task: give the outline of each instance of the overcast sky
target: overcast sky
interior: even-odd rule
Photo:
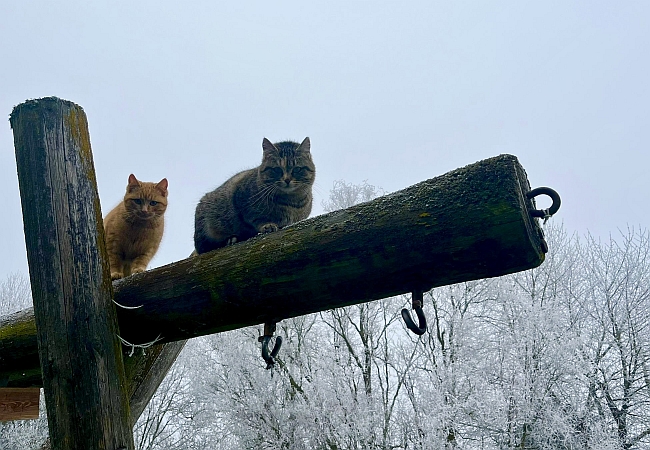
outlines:
[[[169,180],[170,204],[166,214],[166,234],[152,267],[185,258],[193,248],[193,212],[198,199],[234,173],[259,164],[263,136],[274,141],[310,137],[317,170],[314,215],[336,179],[357,184],[365,180],[389,193],[479,160],[503,153],[518,155],[533,187],[547,185],[557,189],[564,203],[556,218],[572,231],[606,236],[628,226],[648,227],[650,115],[650,2],[492,1],[329,1],[305,2],[127,1],[111,2],[25,1],[0,2],[0,111],[6,119],[14,106],[28,99],[54,95],[81,105],[87,113],[103,214],[121,201],[130,172],[145,181]],[[0,128],[0,230],[3,242],[0,257],[0,281],[13,271],[28,274],[12,134],[8,120]]]

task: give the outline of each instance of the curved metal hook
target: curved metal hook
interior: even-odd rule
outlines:
[[[415,308],[414,309],[419,321],[419,326],[415,324],[410,315],[409,311],[405,308],[401,310],[401,313],[406,326],[414,333],[417,335],[423,335],[427,329],[426,318],[421,307]]]
[[[281,347],[282,343],[282,336],[277,336],[274,346],[271,352],[269,354],[269,343],[272,337],[273,336],[263,336],[262,343],[262,356],[267,364],[266,370],[273,367],[275,363],[275,359]]]
[[[412,306],[418,318],[419,325],[416,325],[412,319],[409,311],[405,308],[401,310],[401,314],[407,328],[417,335],[423,335],[427,330],[426,318],[422,309],[423,299],[423,291],[419,290],[414,290],[412,293]]]
[[[273,367],[275,363],[275,359],[280,349],[282,344],[282,337],[277,335],[273,350],[269,353],[269,343],[274,334],[276,330],[276,322],[266,322],[264,325],[264,335],[259,337],[258,341],[262,343],[262,356],[264,360],[267,364],[266,368],[267,370]]]
[[[544,218],[546,222],[546,220],[556,213],[559,209],[561,204],[561,200],[559,194],[554,190],[550,188],[546,187],[540,187],[530,191],[526,193],[526,198],[531,199],[539,195],[548,195],[552,200],[552,204],[550,208],[542,210],[531,210],[530,213],[532,217]]]

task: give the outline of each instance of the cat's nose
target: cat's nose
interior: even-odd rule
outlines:
[[[291,179],[287,178],[284,179],[284,180],[287,186],[289,186],[291,181]]]

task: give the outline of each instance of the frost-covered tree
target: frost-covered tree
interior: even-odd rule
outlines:
[[[406,330],[398,311],[410,301],[407,295],[280,321],[277,332],[285,339],[274,369],[266,370],[260,352],[261,325],[191,340],[134,428],[138,449],[230,450],[244,448],[269,449],[522,449],[537,450],[590,449],[601,450],[644,449],[650,442],[650,234],[645,230],[632,230],[606,242],[567,234],[561,225],[545,227],[550,251],[541,267],[508,276],[441,287],[424,294],[424,306],[429,332],[419,338]],[[372,199],[381,191],[366,183],[354,185],[338,181],[323,206],[329,211]],[[0,448],[20,442],[19,448],[35,448],[38,434],[26,422],[0,425]],[[5,311],[22,309],[30,297],[20,297],[27,282],[13,279],[0,285],[0,307]]]
[[[0,283],[0,317],[31,307],[32,305],[31,289],[29,281],[24,275],[16,273],[8,275],[6,279]]]
[[[192,426],[194,420],[200,420],[202,411],[201,405],[197,403],[197,398],[192,391],[190,371],[194,366],[192,359],[199,359],[190,352],[184,352],[172,367],[159,387],[156,394],[148,404],[134,427],[134,442],[138,450],[151,450],[162,448],[169,450],[188,450],[205,448]]]
[[[265,371],[257,340],[262,328],[250,327],[195,340],[188,346],[189,388],[195,413],[192,420],[179,420],[193,431],[187,448],[224,449],[244,448],[327,449],[519,449],[604,449],[642,448],[647,438],[649,384],[646,283],[650,270],[645,264],[646,234],[639,233],[621,242],[604,244],[567,235],[561,226],[546,228],[551,251],[542,267],[518,274],[437,288],[425,294],[425,311],[429,319],[429,332],[420,338],[407,331],[396,313],[409,299],[404,296],[281,321],[277,326],[285,341],[274,370]],[[371,199],[378,191],[370,185],[355,186],[337,181],[325,209],[332,209]],[[608,270],[598,269],[607,260]]]
[[[639,448],[650,445],[650,233],[646,230],[628,230],[619,241],[611,240],[605,244],[589,236],[580,249],[580,256],[582,260],[583,284],[574,297],[574,301],[579,304],[586,317],[587,325],[581,330],[585,351],[585,356],[591,365],[590,370],[587,374],[589,396],[594,412],[611,424],[622,448]]]

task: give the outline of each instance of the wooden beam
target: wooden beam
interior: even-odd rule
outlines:
[[[33,308],[28,309],[0,318],[0,367],[0,387],[6,386],[17,387],[42,387],[42,376],[39,361],[35,322]],[[186,341],[178,341],[174,343],[155,345],[147,349],[145,353],[139,351],[129,357],[130,349],[125,349],[123,356],[127,390],[129,395],[131,412],[131,421],[135,423],[152,397],[168,371],[180,353]]]
[[[168,342],[296,316],[407,293],[417,288],[425,291],[436,286],[501,275],[538,266],[544,259],[539,229],[529,213],[533,206],[525,195],[529,188],[524,170],[513,156],[500,156],[467,167],[367,203],[304,221],[280,231],[121,280],[115,286],[115,301],[132,309],[117,308],[123,338],[132,343],[143,344],[157,339]]]
[[[104,242],[102,218],[94,170],[86,117],[82,107],[53,97],[25,102],[14,108],[10,120],[13,130],[37,335],[39,359],[43,374],[50,439],[54,450],[65,450],[81,448],[134,449],[118,330],[112,296],[109,266]]]
[[[33,308],[25,310],[0,318],[0,387],[43,387],[38,351],[36,323]]]
[[[306,220],[280,231],[114,282],[115,301],[138,309],[117,309],[121,335],[131,343],[142,344],[160,338],[162,342],[169,342],[382,298],[408,292],[416,288],[427,290],[436,286],[502,275],[539,266],[544,258],[544,245],[540,227],[528,212],[535,206],[525,195],[530,189],[525,172],[513,155],[503,155],[470,165],[395,193],[343,210]],[[6,324],[0,328],[0,362],[9,358],[13,345],[8,337]],[[1,374],[15,380],[21,376],[12,368]],[[20,370],[34,369],[25,365]]]
[[[40,388],[0,388],[0,421],[8,421],[32,419],[37,419],[39,415]]]

